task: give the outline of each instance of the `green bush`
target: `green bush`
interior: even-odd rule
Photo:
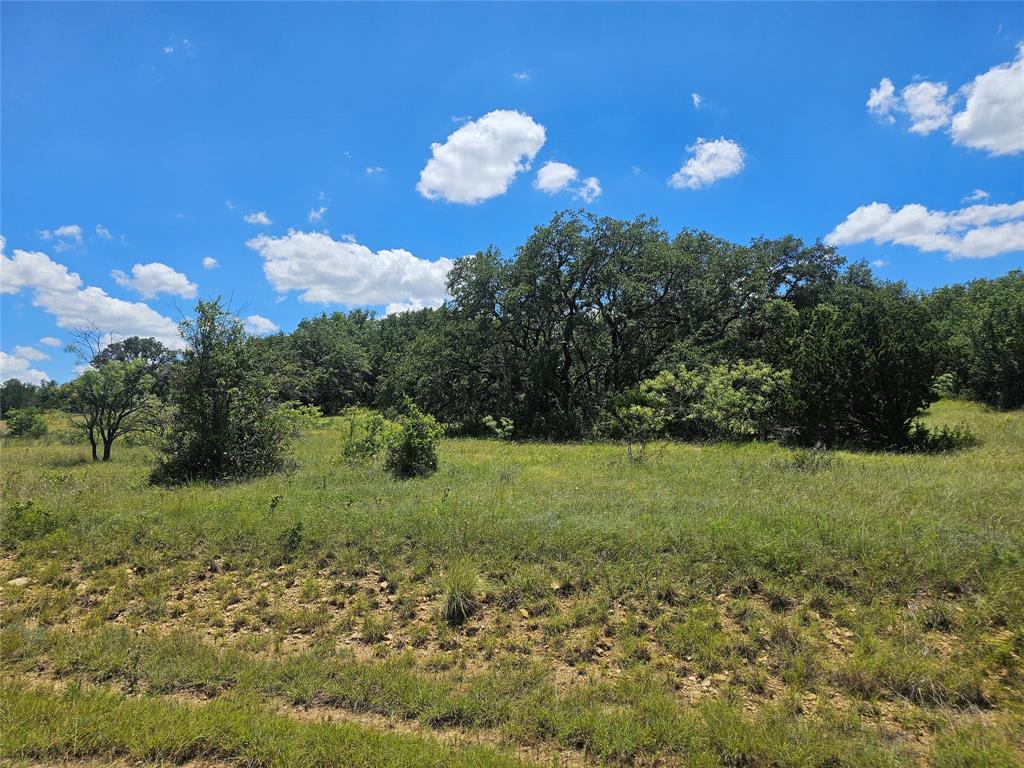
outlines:
[[[404,412],[398,421],[398,430],[391,435],[385,450],[385,468],[396,477],[405,478],[424,476],[436,471],[438,465],[437,448],[444,431],[432,415],[422,413],[412,401],[407,399],[404,405]]]
[[[961,425],[930,427],[917,420],[912,425],[907,438],[907,449],[914,452],[931,453],[939,453],[950,452],[976,446],[980,441],[976,432],[966,425]]]
[[[348,409],[345,414],[346,431],[342,448],[342,456],[346,461],[354,463],[373,461],[383,453],[394,435],[398,432],[399,425],[387,419],[379,413],[362,408],[353,407]]]
[[[233,480],[270,474],[283,468],[292,425],[285,412],[274,404],[272,380],[257,364],[242,323],[217,301],[197,303],[195,320],[184,320],[179,327],[187,347],[172,376],[171,401],[175,409],[174,423],[164,443],[164,454],[151,476],[152,482],[169,485],[194,481]]]
[[[9,436],[16,437],[23,436],[37,438],[45,434],[47,430],[47,426],[40,412],[34,408],[24,408],[9,411],[7,417],[7,432]]]
[[[499,439],[511,440],[514,429],[514,423],[511,419],[504,417],[497,419],[492,416],[488,415],[483,417],[482,422],[485,429]]]
[[[315,429],[324,429],[328,423],[319,407],[314,405],[306,405],[296,401],[289,401],[279,405],[277,409],[284,420],[290,434],[294,437],[298,437],[303,431]]]
[[[642,407],[654,409],[650,419],[642,411],[632,411],[633,420],[644,428],[661,428],[657,421],[662,420],[665,432],[670,436],[688,439],[736,440],[768,437],[779,433],[789,406],[790,373],[757,360],[724,365],[705,365],[691,369],[682,364],[675,369],[663,371],[653,378],[642,382],[633,395],[634,402]]]

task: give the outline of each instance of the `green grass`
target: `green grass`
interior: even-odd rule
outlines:
[[[4,670],[22,684],[34,674],[112,688],[77,700],[20,689],[6,698],[25,711],[60,713],[95,707],[114,731],[131,707],[172,707],[165,697],[198,694],[259,728],[280,729],[310,765],[302,723],[270,726],[274,706],[337,707],[431,730],[444,727],[493,738],[501,755],[519,747],[577,754],[597,764],[644,764],[663,758],[701,766],[1001,765],[1019,761],[1024,695],[1024,413],[994,413],[971,404],[946,401],[932,406],[930,423],[969,425],[981,438],[980,446],[941,456],[835,452],[825,461],[773,444],[663,445],[645,465],[632,464],[619,445],[445,440],[440,471],[429,478],[398,482],[376,467],[341,460],[342,425],[306,433],[295,448],[295,471],[244,484],[163,489],[147,485],[150,454],[145,447],[117,446],[109,464],[81,462],[87,451],[55,433],[41,440],[5,439],[0,467]],[[18,719],[3,753],[11,758],[66,755],[60,730]],[[140,752],[123,743],[92,755],[174,760],[172,752]],[[446,748],[427,740],[424,749],[443,763]],[[167,726],[168,745],[194,726]],[[27,734],[52,752],[25,753]],[[262,765],[243,750],[219,756]],[[386,742],[354,739],[368,749],[392,749]],[[396,766],[413,753],[395,743]]]

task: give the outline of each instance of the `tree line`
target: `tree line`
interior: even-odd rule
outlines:
[[[789,236],[737,244],[694,229],[670,237],[652,217],[626,221],[567,210],[536,230],[510,258],[491,248],[457,261],[448,276],[449,300],[442,307],[379,317],[365,310],[325,313],[301,321],[292,333],[251,338],[219,302],[200,304],[196,319],[181,324],[187,351],[178,356],[151,339],[127,339],[102,348],[84,345],[91,368],[69,384],[36,387],[11,380],[0,391],[1,410],[60,406],[75,413],[87,431],[91,419],[101,456],[109,456],[109,438],[138,412],[95,415],[96,403],[136,388],[166,413],[194,414],[194,420],[171,418],[169,428],[191,430],[193,447],[216,445],[220,462],[277,437],[253,421],[241,442],[224,443],[232,428],[219,396],[255,415],[287,401],[313,406],[332,416],[355,404],[393,412],[413,405],[460,433],[552,439],[579,439],[638,427],[677,437],[778,437],[795,443],[899,449],[922,435],[916,417],[941,395],[971,398],[1000,409],[1024,405],[1024,272],[921,292],[876,277],[863,262],[847,264],[834,248]],[[196,474],[231,474],[238,467],[195,469],[203,460],[179,456]]]

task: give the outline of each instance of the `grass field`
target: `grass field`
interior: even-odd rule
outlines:
[[[972,404],[944,401],[927,414],[932,423],[969,424],[982,438],[979,447],[948,455],[800,453],[773,444],[657,445],[645,465],[632,465],[619,445],[446,440],[438,473],[425,480],[395,481],[378,468],[341,461],[342,424],[308,432],[296,443],[294,471],[247,484],[166,489],[148,486],[149,449],[116,445],[111,463],[93,465],[85,448],[56,440],[4,439],[2,462],[3,523],[0,567],[3,675],[0,757],[25,765],[62,761],[267,766],[571,765],[790,766],[1016,766],[1024,756],[1024,413],[995,413]]]

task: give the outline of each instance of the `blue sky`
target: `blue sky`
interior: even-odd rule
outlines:
[[[830,238],[848,258],[876,262],[879,274],[923,289],[1024,267],[1024,38],[1024,6],[1017,4],[586,5],[582,4],[3,4],[0,229],[4,243],[1,376],[68,378],[75,363],[60,347],[87,318],[114,335],[173,336],[173,323],[201,297],[225,295],[256,332],[291,328],[305,315],[357,306],[394,310],[441,302],[446,261],[494,244],[508,254],[556,210],[580,206],[610,216],[654,215],[671,232],[694,226],[736,241],[793,233],[808,240]]]

